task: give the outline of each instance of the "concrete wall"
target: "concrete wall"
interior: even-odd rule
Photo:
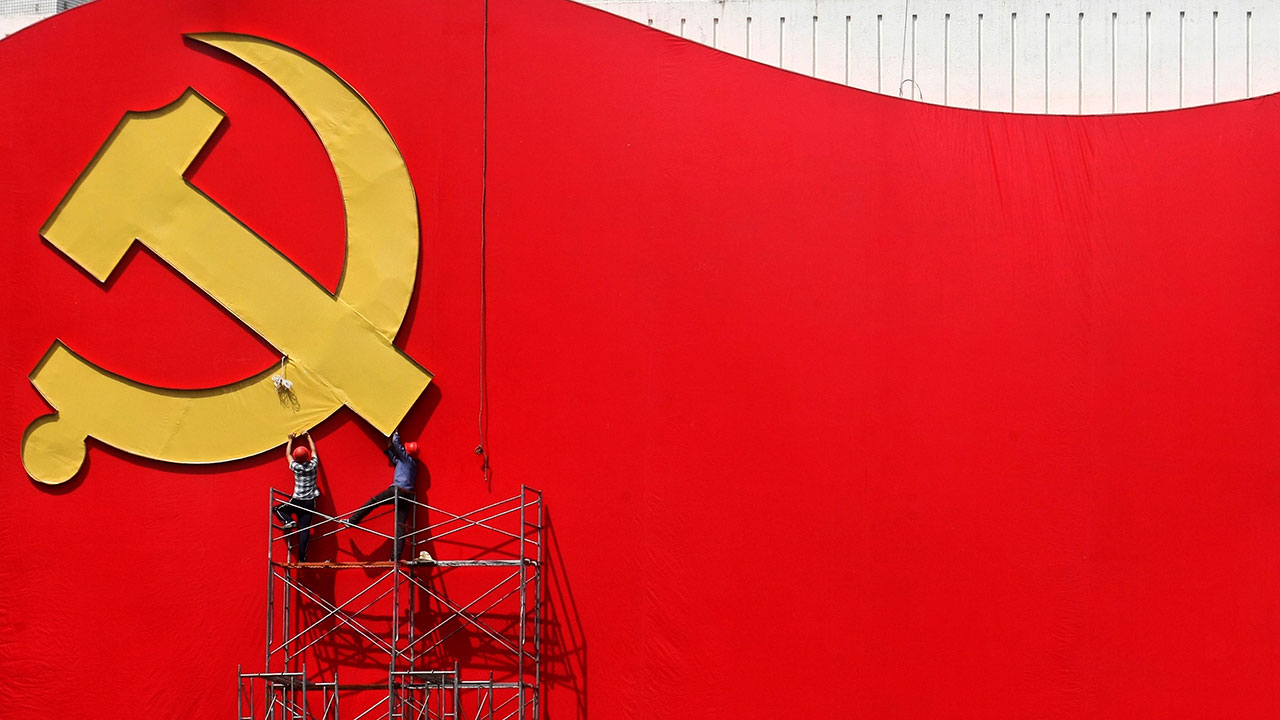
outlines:
[[[49,16],[48,14],[15,14],[11,15],[0,15],[0,39]]]
[[[57,0],[0,0],[0,38],[4,37],[47,17],[57,12],[59,7]]]
[[[803,74],[880,92],[954,106],[1033,113],[1102,113],[1159,110],[1231,100],[1280,90],[1280,2],[1223,0],[583,0],[588,4],[728,52]]]
[[[953,106],[1033,113],[1099,113],[1159,110],[1237,99],[1280,90],[1280,2],[1263,0],[581,0],[587,4],[725,51],[799,73],[870,90]],[[53,0],[0,0],[0,38],[52,13],[59,4]]]

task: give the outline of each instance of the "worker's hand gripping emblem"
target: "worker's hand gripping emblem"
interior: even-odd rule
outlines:
[[[392,344],[414,290],[419,247],[416,202],[407,169],[388,131],[355,91],[324,67],[296,51],[257,37],[210,33],[193,38],[230,53],[262,72],[286,93],[316,130],[336,170],[347,218],[347,255],[337,295],[332,295],[183,178],[186,170],[222,121],[224,114],[192,89],[159,111],[127,114],[42,228],[43,237],[100,281],[106,280],[136,239],[287,356],[293,402],[282,402],[272,378],[277,365],[233,385],[203,390],[179,390],[147,386],[107,372],[55,342],[30,376],[33,384],[58,412],[35,420],[25,432],[21,457],[30,476],[43,483],[60,483],[72,478],[83,464],[87,436],[138,456],[184,463],[213,463],[251,456],[279,444],[288,433],[310,428],[345,404],[387,435],[396,427],[429,383],[432,376]]]

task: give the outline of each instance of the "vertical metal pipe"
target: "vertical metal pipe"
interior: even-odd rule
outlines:
[[[534,695],[533,720],[537,720],[540,712],[541,687],[540,680],[541,654],[541,623],[544,563],[543,545],[545,538],[545,530],[543,498],[541,491],[537,491],[537,535],[535,577],[534,606],[533,620],[534,624]]]
[[[417,638],[416,633],[415,618],[417,593],[411,577],[407,587],[409,594],[406,613],[407,617],[407,638],[405,646],[407,661],[407,669],[411,671],[418,669],[414,649]],[[417,517],[419,506],[415,498],[409,498],[411,512],[409,534],[410,541],[408,550],[410,559],[416,559],[417,530],[419,526]]]
[[[266,641],[264,653],[264,672],[270,672],[270,661],[273,627],[274,601],[274,568],[272,564],[273,526],[271,519],[271,505],[273,501],[272,491],[269,487],[268,495],[267,552],[266,557],[267,579],[267,606],[266,629]]]
[[[1077,114],[1083,114],[1083,50],[1084,46],[1083,37],[1083,24],[1084,12],[1079,12],[1077,19]]]
[[[1044,113],[1048,115],[1050,104],[1050,88],[1051,26],[1050,21],[1052,16],[1046,11],[1044,25]]]
[[[1011,13],[1010,36],[1010,98],[1011,100],[1010,111],[1016,111],[1016,80],[1017,26],[1016,21],[1017,15],[1016,11]]]
[[[1245,65],[1246,97],[1252,97],[1251,73],[1252,61],[1252,11],[1246,11],[1246,42]]]
[[[458,661],[456,659],[454,663],[453,684],[453,717],[457,718],[461,716],[460,685],[459,676],[460,669]]]
[[[1151,11],[1146,11],[1144,20],[1144,111],[1150,111],[1151,95]]]
[[[292,596],[294,592],[292,588],[293,582],[282,583],[282,616],[281,621],[282,633],[281,637],[284,656],[284,671],[289,672],[296,668],[296,663],[291,651],[292,641],[291,637],[292,629]],[[282,569],[286,574],[290,573],[290,569],[286,567]]]
[[[1185,59],[1185,11],[1180,11],[1179,16],[1179,61],[1178,76],[1179,84],[1178,107],[1182,109],[1184,101],[1184,81]]]
[[[983,87],[982,74],[982,60],[983,54],[982,39],[983,13],[978,13],[977,20],[977,40],[976,44],[977,50],[976,68],[977,84],[977,109],[982,110],[982,91]]]
[[[949,105],[949,37],[950,13],[944,13],[944,20],[943,47],[943,106]]]
[[[396,545],[400,538],[400,531],[398,519],[400,511],[400,489],[399,485],[393,485],[393,506],[392,581],[391,646],[388,661],[388,711],[391,718],[395,718],[397,706],[395,692],[395,673],[397,669],[397,657],[399,652],[400,594],[400,588],[401,558],[397,557],[395,551]]]
[[[883,72],[882,68],[883,54],[883,15],[878,13],[877,18],[876,58],[877,80],[877,85],[876,92],[883,93],[882,88]]]
[[[1111,113],[1116,113],[1117,80],[1117,49],[1118,43],[1116,31],[1117,21],[1117,12],[1112,11],[1111,16],[1110,34],[1111,56]]]
[[[1211,84],[1212,90],[1211,97],[1211,101],[1217,103],[1217,85],[1218,49],[1218,20],[1219,12],[1215,10],[1212,14],[1212,60],[1211,64],[1212,72],[1212,80]]]
[[[518,627],[519,641],[517,646],[518,668],[517,677],[518,717],[522,720],[526,717],[525,710],[525,668],[527,607],[526,546],[526,486],[521,485],[519,515],[519,620]]]

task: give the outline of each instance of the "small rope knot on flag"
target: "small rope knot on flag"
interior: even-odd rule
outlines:
[[[287,356],[283,356],[281,362],[281,373],[272,375],[271,379],[278,393],[283,392],[291,391],[293,387],[293,383],[285,377],[286,365]]]

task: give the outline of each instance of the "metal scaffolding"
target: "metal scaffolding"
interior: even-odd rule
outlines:
[[[283,528],[269,521],[265,651],[263,672],[250,673],[238,668],[238,720],[461,720],[538,720],[541,681],[541,632],[544,518],[540,491],[522,486],[519,494],[459,515],[397,493],[386,511],[370,515],[360,526],[348,521],[355,512],[332,516],[316,510],[309,527]],[[375,559],[360,549],[361,544],[395,545],[395,507],[409,507],[414,520],[404,534],[405,552],[399,561]],[[315,540],[330,538],[337,551],[333,560],[298,562],[294,552],[305,531]],[[271,489],[268,518],[276,507],[290,505],[290,495]]]

